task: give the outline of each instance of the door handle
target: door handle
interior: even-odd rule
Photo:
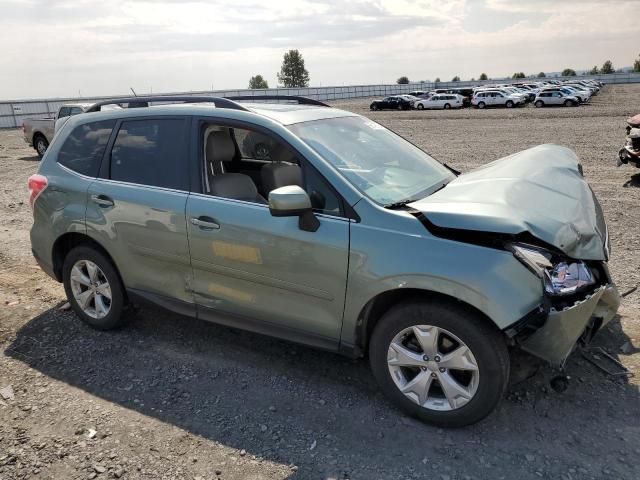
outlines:
[[[109,197],[105,195],[99,194],[100,195],[94,194],[91,197],[92,201],[101,207],[107,207],[114,206],[114,200]]]
[[[211,217],[203,216],[198,217],[191,217],[190,221],[192,225],[197,226],[201,229],[206,230],[215,230],[220,229],[220,225],[214,221]]]

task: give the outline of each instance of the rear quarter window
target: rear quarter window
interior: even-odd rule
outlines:
[[[58,154],[57,161],[60,164],[80,174],[92,177],[97,177],[103,155],[108,141],[115,124],[115,120],[107,120],[105,121],[93,122],[77,126],[69,135],[64,142]]]

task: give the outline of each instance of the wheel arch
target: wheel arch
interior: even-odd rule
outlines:
[[[48,141],[44,133],[38,130],[34,130],[32,133],[32,144],[36,145],[35,144],[35,140],[39,137],[41,137],[44,138],[48,143]]]
[[[63,268],[64,261],[67,255],[72,249],[81,245],[89,246],[97,250],[102,254],[110,261],[123,285],[125,285],[117,265],[107,250],[98,242],[85,234],[77,232],[68,232],[57,238],[52,247],[52,253],[53,271],[55,276],[58,281],[62,282]]]
[[[415,301],[447,303],[453,305],[459,309],[465,310],[481,319],[493,328],[499,331],[498,327],[486,314],[476,307],[460,299],[450,295],[432,290],[417,288],[398,288],[379,293],[367,302],[361,310],[356,323],[355,340],[356,352],[360,355],[365,355],[368,349],[369,341],[376,325],[383,315],[396,305],[406,302]]]

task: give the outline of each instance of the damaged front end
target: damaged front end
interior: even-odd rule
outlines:
[[[567,295],[557,295],[545,288],[544,296],[540,306],[504,331],[512,340],[515,345],[532,354],[547,361],[553,365],[562,367],[568,357],[577,345],[586,346],[601,328],[612,320],[616,313],[620,303],[620,297],[616,287],[611,280],[605,262],[591,262],[588,266],[594,280],[592,284],[584,286]]]
[[[517,340],[522,349],[547,361],[556,366],[563,366],[566,359],[578,343],[585,345],[589,343],[597,331],[614,317],[620,302],[620,297],[614,284],[608,284],[600,287],[591,294],[569,306],[559,310],[552,307],[547,315],[543,325],[527,338]]]
[[[582,174],[582,167],[575,153],[566,148],[553,145],[543,145],[508,156],[457,177],[440,190],[420,200],[409,204],[410,212],[436,237],[510,251],[516,259],[540,279],[542,292],[539,306],[519,321],[506,328],[507,335],[525,350],[556,365],[562,365],[580,338],[586,342],[616,314],[620,299],[607,268],[610,251],[608,231],[601,206]]]

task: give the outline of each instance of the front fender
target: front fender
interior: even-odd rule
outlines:
[[[489,318],[498,328],[503,329],[514,323],[539,305],[543,294],[542,282],[521,264],[510,252],[434,237],[428,233],[414,217],[407,216],[397,230],[353,223],[351,227],[351,244],[348,281],[341,341],[345,344],[355,344],[358,318],[370,300],[383,293],[399,289],[414,289],[434,292],[455,298],[477,309]]]

